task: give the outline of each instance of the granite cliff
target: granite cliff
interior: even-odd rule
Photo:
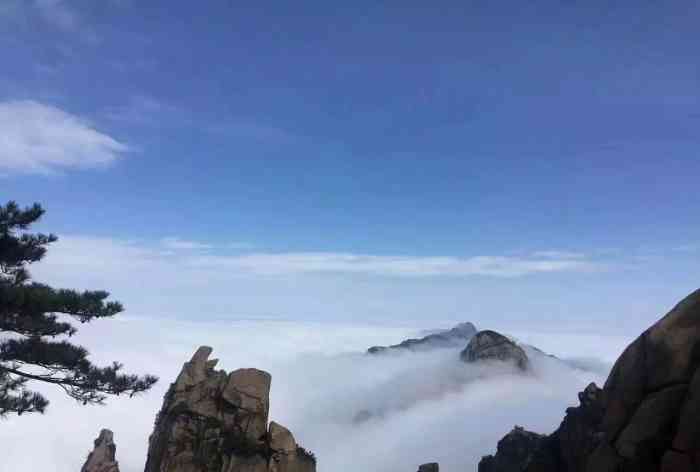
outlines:
[[[185,363],[175,382],[171,384],[155,422],[154,430],[150,437],[145,472],[316,472],[316,460],[314,455],[298,445],[292,433],[282,425],[268,421],[271,376],[266,372],[255,369],[239,369],[230,373],[215,369],[218,360],[208,360],[213,349],[200,346],[189,362]],[[81,472],[120,472],[115,457],[116,449],[111,431],[103,429]]]
[[[547,437],[516,428],[500,441],[495,455],[484,457],[479,465],[479,472],[688,472],[700,470],[700,289],[688,296],[629,345],[618,359],[602,389],[591,383],[579,396],[579,406],[569,408],[559,428]]]

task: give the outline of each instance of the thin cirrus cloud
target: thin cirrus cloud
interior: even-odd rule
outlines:
[[[29,26],[35,25],[37,21],[65,33],[72,33],[85,34],[92,39],[97,38],[87,24],[83,15],[66,0],[3,0],[0,4],[0,20],[8,20],[16,24],[23,24]]]
[[[244,250],[253,249],[254,245],[246,242],[236,241],[221,245],[217,245],[196,241],[183,239],[175,236],[161,238],[160,242],[161,246],[168,250],[174,251],[181,250],[192,250],[227,249],[234,250]]]
[[[544,250],[542,251],[537,251],[532,254],[533,257],[547,259],[583,259],[587,256],[585,254],[578,252],[569,251],[553,250]]]
[[[199,242],[196,241],[184,240],[177,237],[166,237],[161,240],[161,245],[167,249],[174,250],[189,250],[206,249],[210,249],[214,247],[212,245]]]
[[[229,268],[258,274],[275,275],[306,273],[344,273],[387,276],[414,277],[449,276],[476,276],[515,277],[538,273],[547,273],[569,271],[591,271],[601,268],[596,264],[587,260],[575,259],[546,259],[534,257],[490,256],[477,256],[465,258],[446,256],[400,256],[323,252],[294,252],[290,253],[253,253],[234,256],[205,255],[191,258],[187,262],[194,266],[224,269]]]
[[[87,120],[52,106],[29,100],[0,102],[0,171],[4,173],[27,174],[52,174],[68,169],[93,168],[108,165],[123,156],[130,149],[127,145],[106,134],[95,129]]]
[[[79,261],[86,263],[97,260],[102,273],[112,268],[116,270],[135,259],[147,261],[148,271],[176,272],[186,279],[188,271],[199,274],[203,270],[211,274],[291,275],[295,274],[334,273],[398,277],[469,276],[514,277],[536,274],[562,272],[587,272],[604,269],[601,263],[584,257],[566,258],[546,258],[534,255],[518,256],[482,256],[466,257],[444,256],[406,256],[378,255],[332,252],[278,252],[246,251],[232,255],[221,253],[228,247],[187,240],[172,236],[161,239],[157,246],[141,243],[104,238],[70,236],[61,239],[51,250],[47,261],[58,261],[63,270]],[[81,256],[88,247],[90,255],[87,261]],[[161,252],[163,247],[171,252]],[[207,250],[204,254],[196,250]]]

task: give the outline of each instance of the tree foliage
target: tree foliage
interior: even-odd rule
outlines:
[[[102,404],[108,395],[135,394],[148,390],[158,379],[152,375],[140,376],[122,373],[122,364],[115,362],[106,368],[92,365],[85,348],[70,343],[68,339],[77,332],[73,322],[87,323],[95,319],[111,317],[124,310],[120,303],[107,300],[109,294],[104,291],[79,291],[64,289],[55,289],[47,285],[31,281],[28,265],[41,260],[47,251],[47,246],[58,240],[54,234],[28,233],[27,229],[43,215],[44,211],[38,203],[24,209],[11,201],[4,206],[0,205],[0,416],[12,413],[44,412],[48,402],[44,396],[28,389],[28,384],[35,381],[55,385],[61,388],[71,397],[85,404]]]

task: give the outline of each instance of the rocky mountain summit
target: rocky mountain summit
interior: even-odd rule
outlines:
[[[479,472],[688,472],[700,470],[700,289],[687,297],[628,346],[618,359],[602,389],[591,383],[579,396],[580,405],[567,409],[565,418],[558,429],[547,437],[516,428],[499,442],[496,455],[484,457],[479,465]]]
[[[81,469],[81,472],[119,472],[118,464],[115,459],[116,449],[113,439],[113,432],[107,429],[102,429],[98,437],[94,442],[94,449],[88,456],[86,462]]]
[[[185,363],[179,375],[166,394],[161,411],[157,415],[153,433],[150,437],[145,472],[316,472],[316,459],[313,455],[297,444],[291,432],[280,424],[268,421],[271,376],[266,372],[255,369],[239,369],[228,374],[222,370],[215,370],[217,359],[209,360],[212,348],[204,346],[198,349],[189,362]],[[115,457],[115,448],[111,431],[103,430],[81,472],[119,472]]]
[[[290,431],[273,421],[268,428],[269,397],[271,378],[267,372],[255,369],[238,369],[229,374],[221,370],[214,370],[217,360],[208,360],[212,351],[211,347],[200,347],[189,362],[185,363],[181,372],[165,396],[163,406],[157,417],[153,434],[150,438],[145,472],[315,472],[315,457],[297,445]]]
[[[463,347],[477,331],[476,327],[470,322],[463,322],[450,329],[427,335],[421,338],[407,339],[398,344],[387,346],[375,346],[371,347],[366,351],[370,354],[377,354],[395,350],[424,351],[439,348],[448,348]]]
[[[521,370],[526,370],[529,364],[529,360],[524,350],[514,342],[501,334],[490,330],[485,330],[477,333],[470,339],[469,343],[466,347],[460,354],[460,358],[465,362],[469,363],[486,360],[507,361],[513,361]]]

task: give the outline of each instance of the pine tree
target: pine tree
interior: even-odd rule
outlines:
[[[56,385],[71,397],[84,404],[102,404],[108,395],[134,394],[148,390],[158,379],[152,375],[138,376],[121,373],[122,365],[116,361],[109,367],[98,367],[92,364],[85,348],[72,344],[66,339],[77,332],[71,321],[89,322],[95,319],[111,317],[124,310],[120,303],[107,300],[109,294],[104,291],[78,291],[55,288],[31,281],[27,266],[42,259],[49,244],[58,240],[54,234],[32,234],[27,232],[31,224],[36,222],[45,212],[39,204],[23,209],[11,201],[4,206],[0,205],[0,416],[12,413],[44,412],[48,402],[44,396],[27,388],[27,384],[33,381]]]

